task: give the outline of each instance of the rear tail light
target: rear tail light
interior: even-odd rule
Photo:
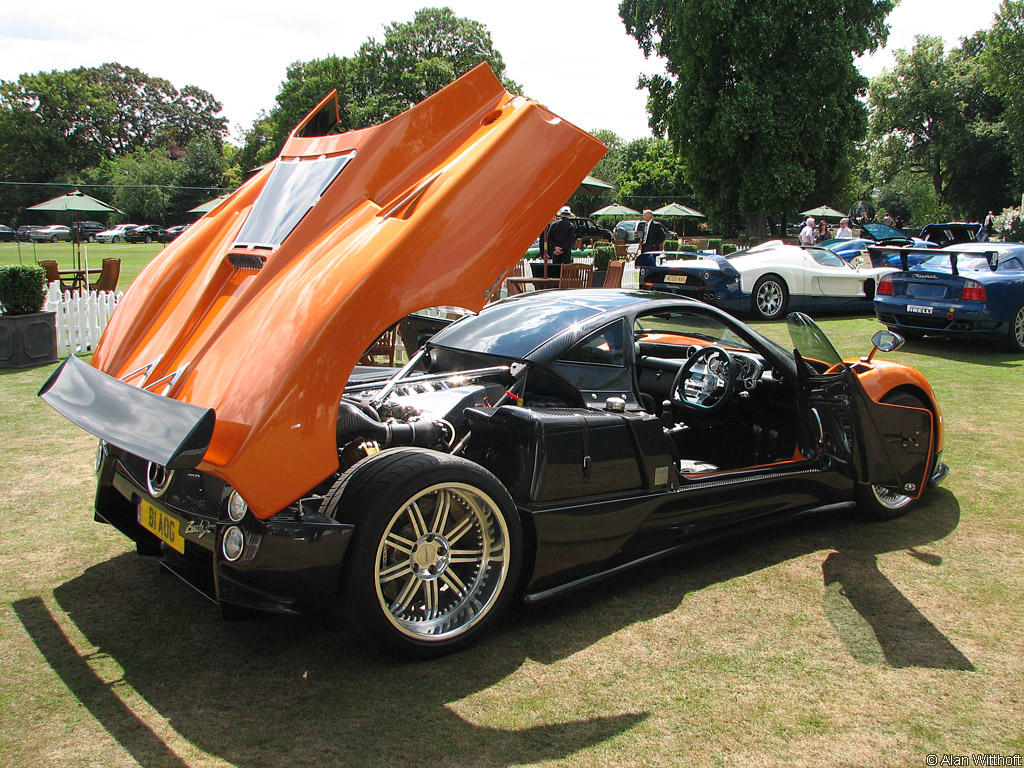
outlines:
[[[986,301],[986,293],[984,287],[976,281],[972,280],[966,280],[962,289],[960,300],[969,301]]]
[[[884,275],[878,283],[876,290],[876,295],[893,295],[893,283],[891,275]]]

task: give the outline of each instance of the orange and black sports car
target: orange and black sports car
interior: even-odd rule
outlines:
[[[40,392],[54,408],[98,437],[96,514],[232,613],[244,608],[293,612],[329,609],[397,652],[430,657],[463,647],[491,625],[513,599],[541,600],[711,539],[844,502],[878,518],[901,515],[944,473],[940,408],[927,381],[915,370],[873,358],[843,362],[809,317],[789,316],[796,352],[789,352],[713,306],[667,294],[613,289],[536,292],[490,303],[502,279],[604,151],[597,141],[535,104],[506,92],[487,69],[480,67],[403,115],[377,127],[338,135],[335,101],[327,99],[295,130],[280,158],[169,245],[138,277],[116,312],[90,365],[71,357]],[[383,330],[428,340],[397,369],[357,363]],[[417,310],[453,305],[475,311],[431,335]],[[875,347],[891,351],[900,337],[880,331]]]

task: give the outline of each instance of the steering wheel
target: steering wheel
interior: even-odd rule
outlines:
[[[726,350],[717,346],[708,346],[700,349],[690,356],[676,373],[671,385],[670,396],[673,403],[688,410],[705,414],[714,412],[727,403],[735,387],[737,371],[734,360]],[[693,371],[697,362],[705,362],[702,371]],[[711,371],[711,363],[716,357],[719,361],[716,371]]]

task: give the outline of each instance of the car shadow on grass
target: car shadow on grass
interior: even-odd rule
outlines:
[[[927,336],[919,340],[908,341],[899,350],[900,356],[915,356],[941,359],[953,362],[960,362],[994,367],[1015,368],[1020,367],[1024,361],[1024,353],[1005,350],[992,341],[960,339],[949,339],[937,336]]]
[[[813,553],[829,552],[823,563],[825,612],[854,658],[861,662],[971,670],[970,662],[877,570],[876,558],[885,552],[906,551],[927,565],[941,567],[941,558],[919,548],[947,536],[959,523],[959,506],[950,492],[939,490],[905,519],[864,524],[845,511],[826,512],[661,561],[580,591],[570,599],[512,610],[492,633],[464,652],[431,662],[409,663],[381,653],[362,639],[314,617],[279,617],[259,621],[221,622],[214,607],[146,559],[129,553],[98,564],[55,590],[56,601],[96,651],[77,649],[41,598],[22,599],[14,606],[19,619],[53,670],[97,720],[140,765],[151,768],[186,764],[92,667],[93,656],[111,657],[123,671],[123,679],[183,737],[207,752],[238,766],[448,764],[456,754],[475,766],[502,766],[562,759],[624,733],[645,720],[649,713],[629,712],[531,727],[516,726],[535,719],[517,698],[509,704],[507,729],[478,725],[462,717],[449,705],[490,689],[516,673],[527,660],[551,665],[629,626],[685,608],[685,595]],[[492,704],[483,710],[491,718],[506,711]],[[865,642],[865,626],[875,642]]]

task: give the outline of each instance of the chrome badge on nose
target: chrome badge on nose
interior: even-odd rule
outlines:
[[[160,498],[166,493],[172,482],[174,477],[174,470],[169,470],[164,466],[151,461],[147,463],[147,488],[154,498]]]

